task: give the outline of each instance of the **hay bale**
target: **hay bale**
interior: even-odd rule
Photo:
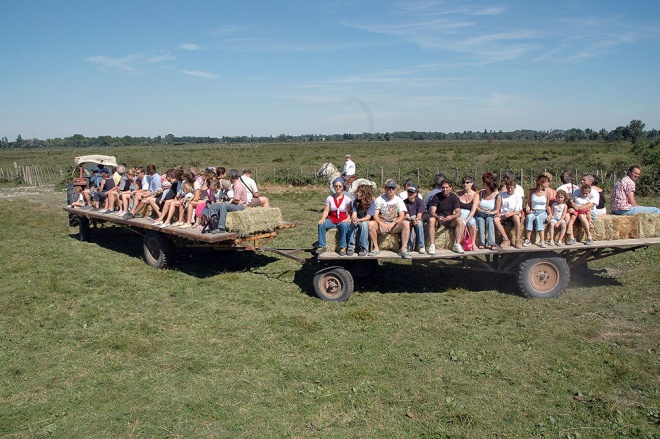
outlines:
[[[437,250],[441,249],[452,250],[455,243],[455,228],[448,228],[441,226],[436,231],[434,243]]]
[[[634,216],[637,217],[638,221],[639,231],[638,229],[639,238],[660,237],[660,215],[646,213],[648,214],[639,214]]]
[[[248,236],[260,232],[269,232],[275,230],[282,222],[282,214],[280,208],[263,208],[247,208],[241,211],[228,212],[226,222],[226,229],[231,232],[235,232],[242,236]]]

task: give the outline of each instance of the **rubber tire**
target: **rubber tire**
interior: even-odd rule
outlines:
[[[373,276],[376,271],[378,267],[378,261],[375,259],[368,259],[364,259],[350,260],[346,262],[345,267],[351,274],[354,279],[363,279],[368,278]]]
[[[518,275],[518,285],[521,291],[526,297],[544,299],[554,298],[560,296],[567,286],[570,280],[570,268],[564,258],[558,257],[553,253],[546,256],[527,259],[520,264]]]
[[[86,242],[90,240],[90,223],[88,218],[86,217],[80,217],[79,220],[79,225],[78,223],[79,228],[78,239],[81,241]]]
[[[324,301],[335,302],[339,302],[348,300],[353,292],[354,286],[353,279],[349,271],[341,267],[333,266],[321,270],[316,273],[313,280],[314,289],[317,296]]]
[[[173,258],[172,248],[169,239],[159,232],[150,231],[144,236],[143,243],[143,249],[145,262],[149,265],[155,268],[164,269],[172,264]]]

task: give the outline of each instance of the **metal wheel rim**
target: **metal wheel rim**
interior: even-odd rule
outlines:
[[[323,276],[319,285],[322,294],[328,297],[332,297],[341,295],[343,288],[343,283],[341,278],[333,273],[328,273]]]
[[[549,262],[540,262],[531,267],[529,280],[530,285],[533,289],[542,294],[550,293],[559,285],[560,279],[560,273],[559,269],[556,265]]]

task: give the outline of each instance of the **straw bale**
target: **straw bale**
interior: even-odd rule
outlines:
[[[435,242],[436,249],[445,249],[449,250],[453,249],[455,242],[455,228],[447,228],[442,226],[437,229],[435,236]]]
[[[266,208],[260,207],[258,208],[247,208],[241,211],[228,212],[226,222],[226,230],[233,232],[237,232],[241,236],[248,236],[260,232],[267,232],[275,230],[282,222],[282,214],[280,208]]]
[[[660,237],[660,215],[656,214],[639,214],[634,216],[638,217],[639,232],[639,238]]]

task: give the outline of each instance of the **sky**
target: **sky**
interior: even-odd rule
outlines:
[[[654,0],[523,0],[484,1],[384,0],[263,1],[141,0],[0,0],[0,136],[45,139],[81,134],[89,137],[104,136],[255,136],[410,131],[499,131],[586,128],[611,130],[640,118],[648,129],[660,127],[660,1]]]

